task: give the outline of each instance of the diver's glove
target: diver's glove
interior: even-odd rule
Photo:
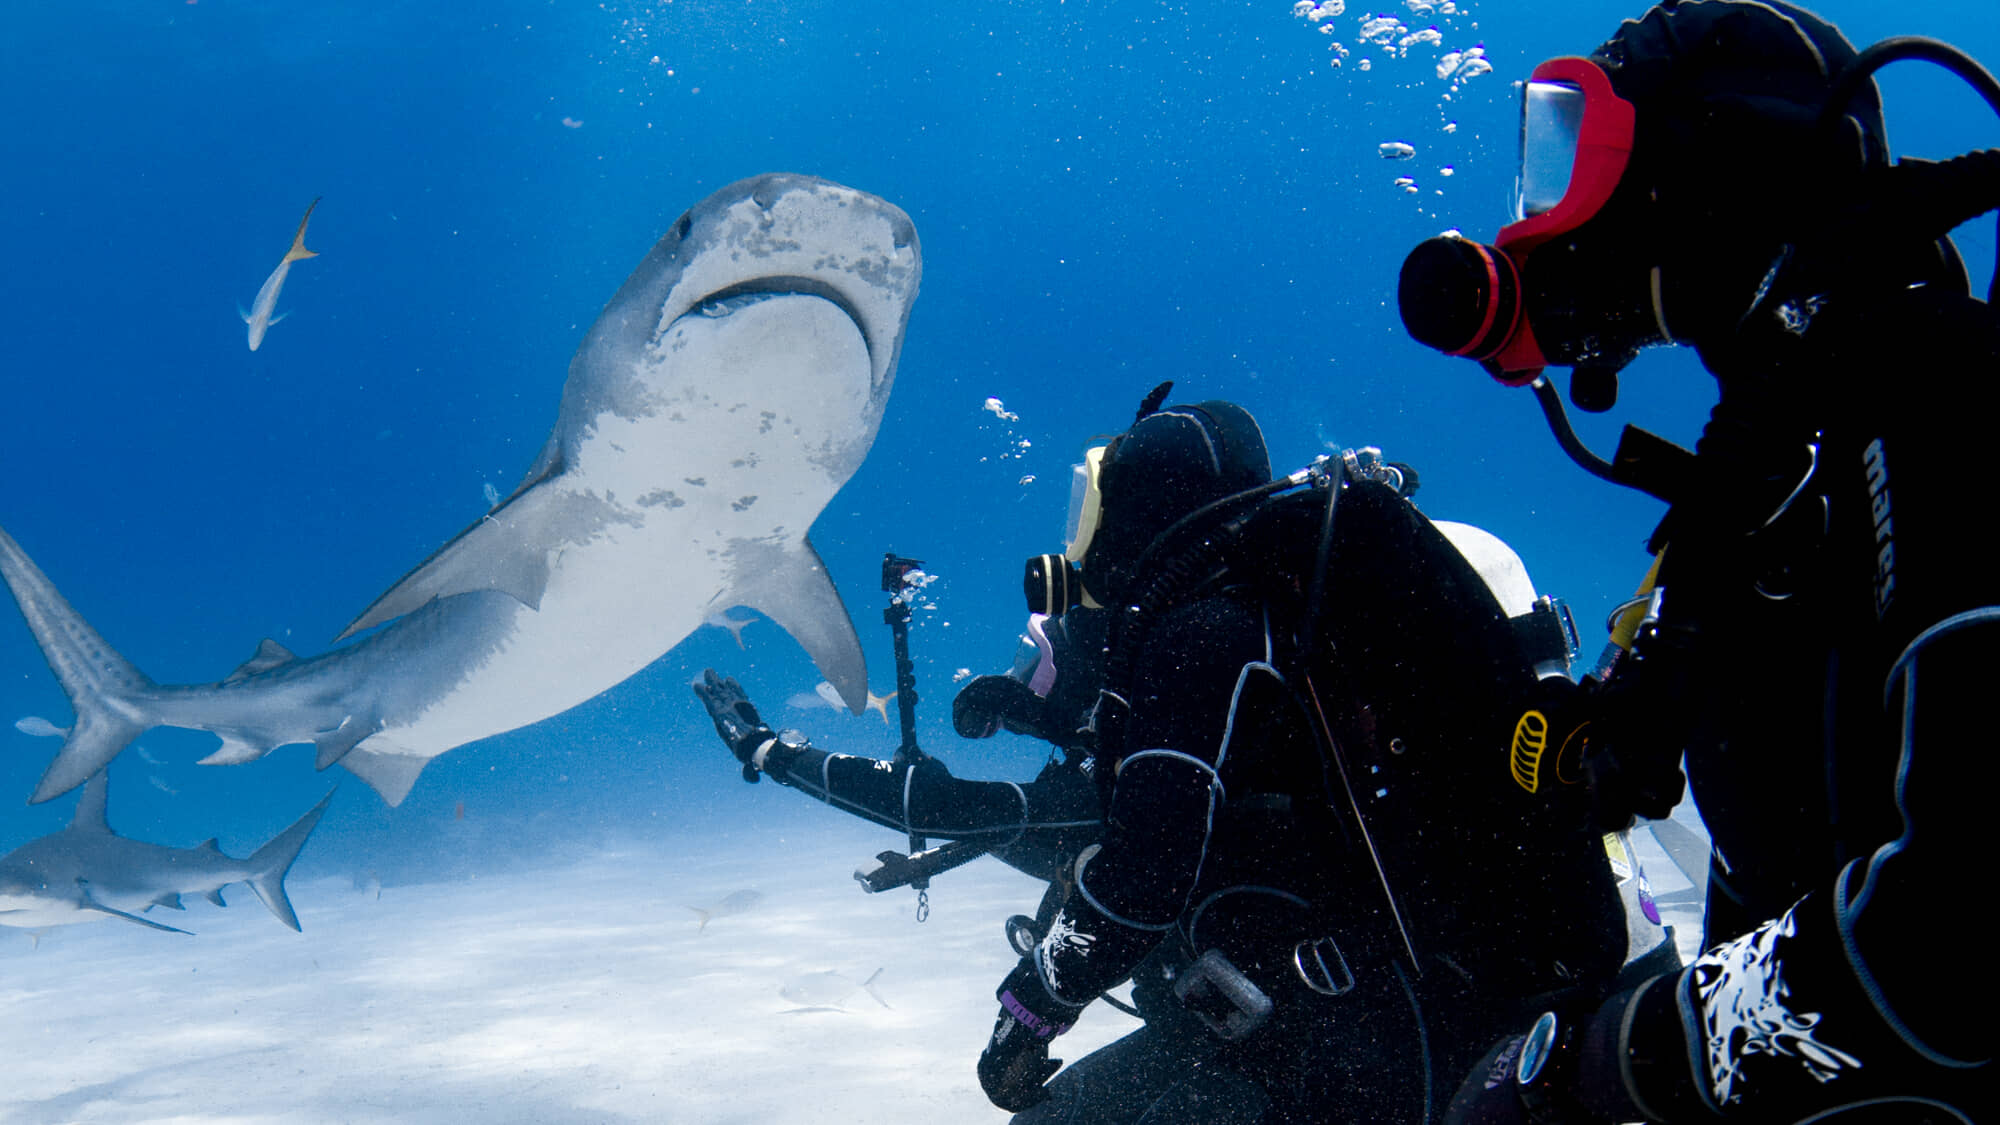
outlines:
[[[803,737],[792,731],[775,732],[764,723],[755,707],[734,677],[721,677],[712,669],[706,669],[702,679],[690,686],[708,711],[719,736],[742,765],[744,780],[755,783],[762,773],[781,766],[806,744]],[[783,760],[774,760],[774,755],[782,755]]]
[[[1045,730],[1046,701],[1027,684],[1014,676],[989,674],[974,677],[953,699],[952,713],[954,729],[962,738],[979,739],[991,737],[1001,729],[1051,741],[1050,732]]]
[[[1001,1006],[992,1035],[978,1062],[977,1071],[985,1093],[994,1105],[1011,1113],[1020,1113],[1050,1097],[1044,1085],[1062,1065],[1062,1060],[1049,1058],[1049,1041],[1072,1027],[1077,1009],[1050,996],[1028,958],[1024,957],[996,991]]]
[[[1444,1113],[1443,1125],[1609,1125],[1655,1118],[1641,1111],[1627,1078],[1648,1085],[1647,1104],[1675,1121],[1708,1119],[1690,1085],[1686,1051],[1674,1005],[1674,973],[1613,997],[1593,1011],[1587,1008],[1546,1013],[1525,1033],[1508,1037],[1488,1052],[1458,1090]]]

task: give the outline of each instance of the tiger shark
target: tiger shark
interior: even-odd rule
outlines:
[[[118,654],[67,602],[11,536],[0,529],[0,571],[77,717],[30,799],[43,802],[84,783],[146,729],[169,726],[210,731],[222,740],[204,764],[247,763],[285,744],[312,743],[320,769],[339,761],[396,806],[437,754],[565,711],[637,673],[714,615],[739,604],[763,612],[798,641],[856,714],[867,704],[866,666],[851,619],[806,532],[871,448],[889,395],[921,269],[920,245],[908,215],[878,197],[805,175],[769,174],[725,186],[681,216],[611,299],[572,358],[553,432],[518,488],[367,607],[322,655],[301,659],[267,638],[244,665],[217,683],[157,684]]]
[[[181,895],[197,893],[222,906],[221,887],[245,881],[279,921],[295,931],[302,929],[282,881],[331,800],[331,792],[301,818],[245,860],[224,855],[214,839],[194,848],[171,848],[115,835],[106,822],[107,774],[101,771],[85,784],[72,824],[58,832],[33,840],[0,859],[0,926],[34,928],[97,921],[111,916],[169,932],[189,932],[139,915],[157,905],[182,910]]]

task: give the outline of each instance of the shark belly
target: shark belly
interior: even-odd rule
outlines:
[[[548,551],[546,583],[537,607],[519,603],[486,611],[508,616],[490,653],[426,705],[408,715],[383,715],[383,730],[358,749],[423,758],[566,711],[639,672],[756,585],[755,571],[805,552],[805,533],[841,484],[825,465],[833,452],[820,419],[850,415],[869,394],[868,353],[858,327],[839,307],[817,296],[765,296],[725,312],[693,313],[672,325],[648,360],[647,382],[676,389],[642,414],[603,412],[576,447],[568,472],[541,485],[557,511],[596,513],[588,530],[575,532]],[[769,402],[753,390],[771,384],[805,388],[788,402]]]

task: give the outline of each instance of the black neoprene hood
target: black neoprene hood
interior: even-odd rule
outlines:
[[[1140,419],[1111,445],[1100,473],[1101,505],[1099,523],[1083,562],[1084,585],[1101,604],[1114,605],[1124,600],[1131,567],[1154,539],[1179,519],[1212,502],[1271,481],[1271,468],[1264,439],[1256,420],[1240,406],[1219,399],[1187,406],[1171,406]]]

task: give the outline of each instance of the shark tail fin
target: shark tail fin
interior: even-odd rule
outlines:
[[[324,798],[290,827],[267,843],[244,862],[252,871],[246,882],[276,918],[295,931],[301,931],[301,926],[284,888],[284,878],[332,799],[333,791],[329,791]]]
[[[878,969],[865,980],[861,984],[862,989],[868,993],[876,1002],[886,1009],[893,1008],[874,988],[875,981],[881,976],[884,969],[878,966]]]
[[[697,932],[700,933],[704,931],[706,926],[711,919],[711,912],[702,908],[688,907],[686,908],[699,916]]]
[[[0,529],[0,571],[52,671],[56,675],[77,716],[63,744],[36,787],[30,803],[41,803],[74,789],[99,772],[137,736],[153,726],[141,699],[155,684],[111,647],[67,601],[8,533]]]

